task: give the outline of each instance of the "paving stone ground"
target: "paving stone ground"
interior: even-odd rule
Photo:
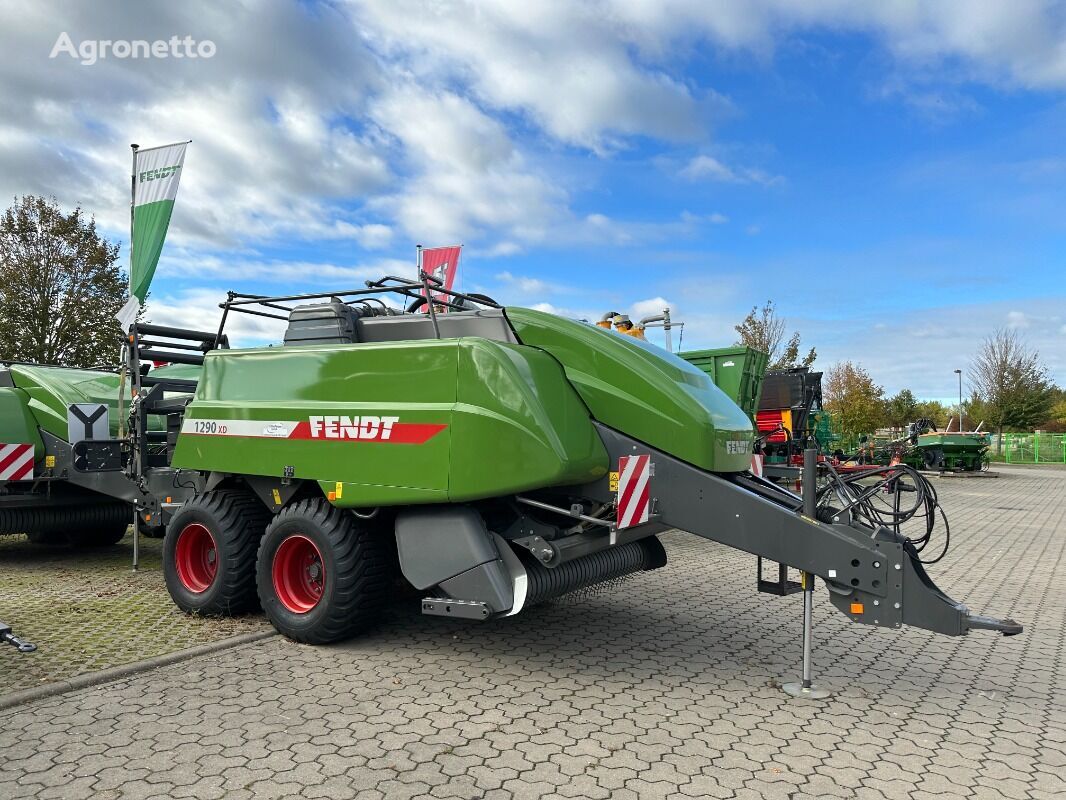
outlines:
[[[952,521],[954,549],[932,572],[942,587],[977,611],[1013,617],[1027,625],[1023,635],[1007,639],[988,632],[950,639],[911,628],[890,632],[851,624],[816,594],[816,678],[835,692],[823,703],[790,699],[777,687],[799,671],[800,599],[755,594],[752,558],[681,533],[664,537],[671,562],[665,569],[632,578],[617,588],[535,609],[516,618],[479,625],[423,618],[413,609],[395,609],[373,634],[335,647],[311,648],[276,638],[17,708],[0,721],[0,797],[71,798],[541,798],[731,798],[1060,798],[1066,795],[1066,563],[1066,473],[1003,469],[999,480],[940,479],[937,484]]]
[[[161,539],[140,539],[140,571],[132,573],[132,536],[128,534],[118,545],[106,548],[49,547],[30,543],[24,536],[0,536],[0,619],[13,627],[16,634],[38,645],[38,652],[26,656],[9,647],[0,647],[0,695],[142,660],[243,633],[270,629],[260,616],[219,619],[189,618],[173,605],[165,588],[161,568]]]

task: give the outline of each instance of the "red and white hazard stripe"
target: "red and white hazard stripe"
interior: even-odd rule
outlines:
[[[650,515],[649,486],[650,472],[650,455],[637,455],[635,456],[624,456],[619,459],[619,474],[616,529],[622,529],[648,522]]]
[[[10,481],[19,480],[29,480],[33,478],[34,456],[34,448],[32,444],[0,444],[0,480]]]
[[[750,472],[757,477],[764,477],[764,458],[762,454],[752,454],[751,461]]]

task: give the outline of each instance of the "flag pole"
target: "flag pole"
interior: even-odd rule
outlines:
[[[131,147],[132,155],[131,178],[129,274],[129,293],[132,300],[133,290],[134,242],[137,165],[138,144],[132,142]],[[125,390],[126,367],[131,361],[129,328],[123,331],[127,355],[122,366],[122,373],[120,382],[119,415],[119,433],[121,439],[124,426],[123,415],[123,397]],[[139,566],[139,511],[135,501],[132,505],[133,527],[133,557],[132,568],[135,573]],[[139,464],[134,463],[134,474],[139,470]],[[137,460],[137,454],[131,451],[131,458]]]
[[[123,347],[118,352],[123,362],[118,374],[118,438],[126,438],[126,422],[123,412],[123,403],[126,398],[126,366],[128,359],[125,355],[129,346],[129,330],[124,330],[123,335]],[[133,205],[136,201],[136,152],[142,146],[138,144],[130,144],[133,155],[133,161],[130,167],[130,256],[128,273],[130,298],[133,293]]]
[[[133,143],[130,145],[132,153],[131,182],[130,225],[130,259],[129,282],[131,296],[133,287],[132,281],[133,253],[134,218],[136,183],[136,167],[137,155],[139,148],[139,144]]]
[[[121,440],[125,435],[124,398],[128,359],[125,355],[129,344],[128,337],[129,331],[127,329],[122,331],[123,341],[120,351],[121,360],[118,405],[118,436]],[[128,277],[130,295],[132,295],[133,247],[135,199],[136,181],[136,164],[139,145],[134,142],[131,146],[132,155],[131,178],[130,227]]]

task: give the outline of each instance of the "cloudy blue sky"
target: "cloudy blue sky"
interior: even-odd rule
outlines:
[[[907,385],[922,397],[949,397],[981,338],[1000,325],[1019,328],[1063,384],[1066,372],[1066,6],[1051,2],[844,2],[840,0],[600,0],[596,2],[216,2],[64,3],[0,1],[0,197],[39,192],[92,211],[107,234],[124,242],[128,237],[129,142],[148,146],[192,138],[172,227],[149,307],[153,320],[210,326],[221,294],[228,288],[275,293],[355,286],[368,277],[411,270],[415,244],[466,244],[461,285],[504,300],[588,318],[615,309],[643,315],[668,305],[686,322],[685,348],[732,344],[733,326],[751,306],[772,298],[826,367],[845,357],[863,363],[890,393]],[[63,31],[74,41],[184,38],[215,43],[212,59],[101,59],[91,66],[51,50]],[[273,335],[249,322],[244,341]]]

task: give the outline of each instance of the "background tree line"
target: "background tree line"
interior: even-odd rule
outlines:
[[[984,430],[995,432],[1043,430],[1066,431],[1066,389],[1055,386],[1037,351],[1028,346],[1016,329],[997,329],[982,342],[967,373],[971,396],[962,402],[962,428],[970,431],[984,422]],[[952,429],[959,430],[959,405],[918,400],[910,389],[903,389],[889,397],[859,362],[845,361],[828,367],[823,377],[823,404],[845,434],[869,434],[880,428],[900,428],[919,419],[931,419],[942,431],[953,417]],[[810,367],[817,358],[813,347],[803,358],[799,358],[801,336],[795,331],[785,340],[787,322],[777,312],[771,300],[761,307],[754,307],[741,323],[735,326],[738,336],[737,343],[770,353],[770,369]]]

